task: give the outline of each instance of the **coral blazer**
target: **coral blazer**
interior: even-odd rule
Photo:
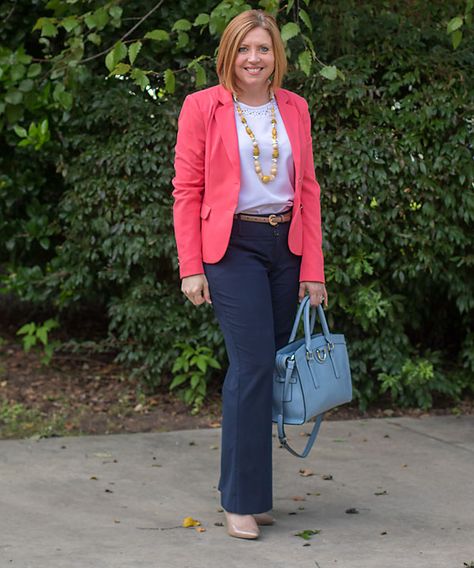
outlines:
[[[240,159],[232,93],[220,84],[186,95],[179,116],[174,165],[175,175],[172,180],[174,201],[173,210],[174,231],[177,247],[180,278],[204,273],[203,263],[217,263],[224,255],[228,245],[240,188]],[[275,96],[291,145],[294,163],[295,185],[293,212],[288,235],[289,250],[295,254],[302,256],[299,281],[315,281],[324,282],[320,204],[320,187],[315,175],[311,133],[311,121],[306,100],[299,95],[283,88],[275,89]]]

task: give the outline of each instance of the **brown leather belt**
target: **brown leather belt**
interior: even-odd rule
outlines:
[[[275,226],[283,222],[287,222],[291,220],[292,214],[291,209],[289,212],[282,214],[272,214],[264,216],[256,216],[242,213],[234,214],[234,218],[239,218],[245,221],[250,221],[268,223],[273,226]]]

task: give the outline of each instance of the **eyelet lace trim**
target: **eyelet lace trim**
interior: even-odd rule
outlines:
[[[244,115],[252,117],[271,117],[271,101],[265,104],[257,107],[253,107],[240,102],[239,103],[240,106]],[[236,108],[236,105],[234,101],[234,108]],[[278,108],[275,103],[276,110]]]

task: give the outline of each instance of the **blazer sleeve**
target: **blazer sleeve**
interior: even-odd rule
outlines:
[[[175,172],[172,182],[174,189],[172,193],[174,199],[173,210],[173,221],[175,238],[177,247],[180,278],[196,274],[204,273],[202,258],[200,212],[205,182],[205,129],[201,112],[193,97],[188,94],[184,100],[178,119],[178,129],[175,150],[174,168]]]
[[[322,248],[322,232],[320,202],[320,186],[315,176],[315,171],[311,130],[311,120],[307,102],[304,101],[303,119],[305,138],[305,143],[304,147],[306,152],[301,193],[303,236],[303,247],[299,281],[312,281],[325,282],[324,271],[324,260]]]

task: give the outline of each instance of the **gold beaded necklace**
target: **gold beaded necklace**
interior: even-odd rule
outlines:
[[[277,163],[279,155],[276,124],[274,100],[274,95],[272,91],[270,91],[271,111],[272,116],[271,120],[272,126],[272,163],[271,170],[269,175],[263,175],[260,160],[259,162],[260,150],[257,141],[253,132],[249,126],[244,116],[241,108],[239,104],[235,93],[232,94],[235,102],[238,113],[247,133],[251,139],[253,144],[253,153],[255,172],[263,183],[267,183],[275,179],[277,172]]]

